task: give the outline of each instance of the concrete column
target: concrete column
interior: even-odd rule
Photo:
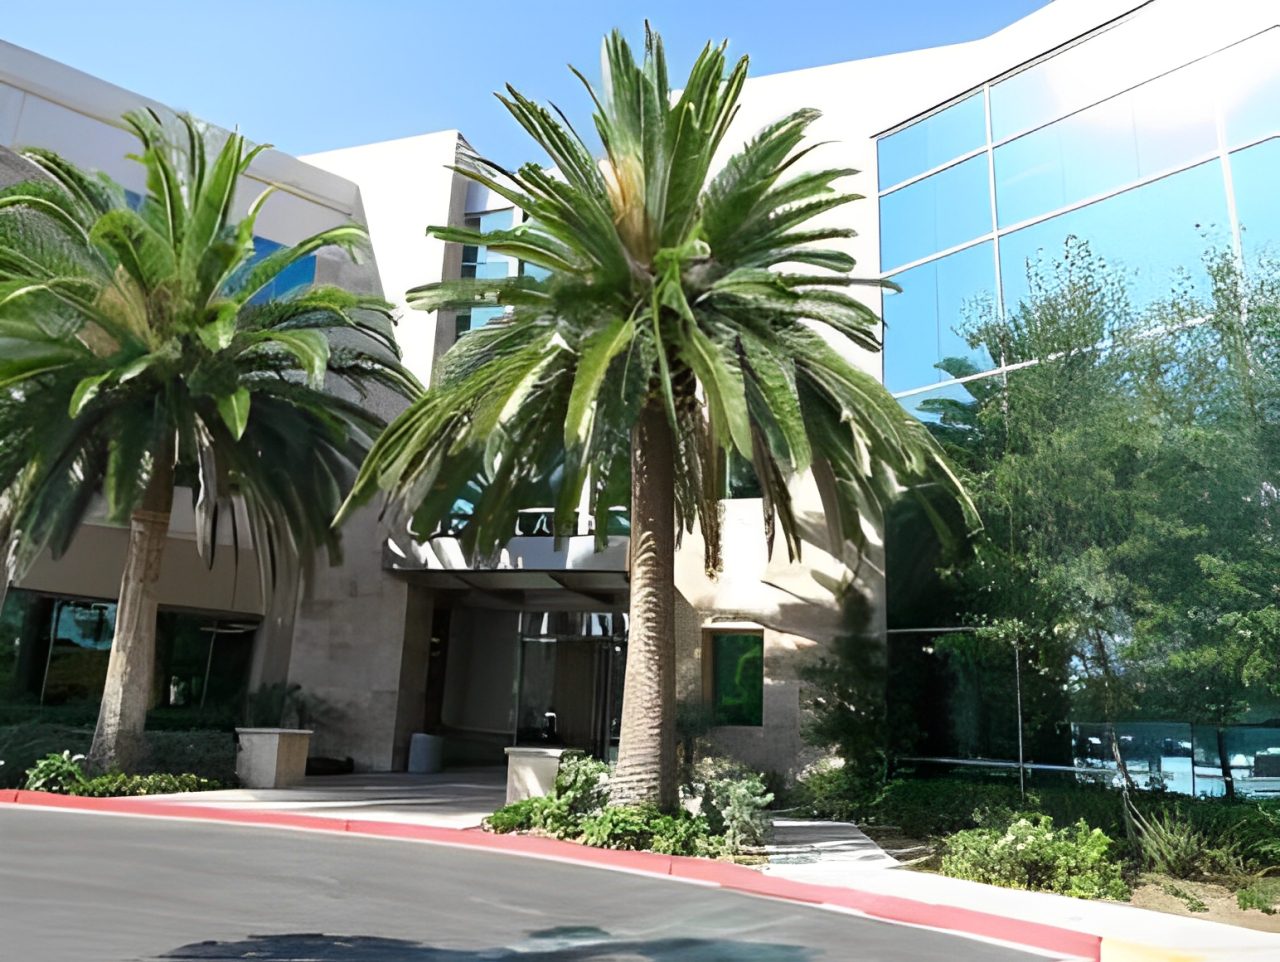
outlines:
[[[357,771],[391,771],[395,764],[409,587],[403,578],[383,570],[382,555],[385,534],[376,522],[376,509],[366,509],[354,516],[344,529],[344,563],[332,568],[318,560],[313,581],[299,604],[294,626],[288,681],[301,686],[307,726],[315,730],[311,745],[312,755],[354,758]]]

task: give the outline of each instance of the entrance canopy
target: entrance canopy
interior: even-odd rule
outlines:
[[[627,567],[630,539],[622,535],[611,535],[604,550],[596,551],[594,535],[584,534],[558,539],[545,535],[517,535],[512,538],[491,565],[471,565],[463,554],[458,538],[442,535],[419,541],[406,534],[389,539],[384,549],[384,567],[402,574],[414,584],[464,594],[466,604],[505,610],[625,610],[629,594]]]
[[[519,570],[474,570],[448,571],[419,569],[404,574],[413,583],[432,588],[463,593],[465,604],[499,610],[541,611],[625,610],[630,596],[626,572],[566,570],[539,571]]]

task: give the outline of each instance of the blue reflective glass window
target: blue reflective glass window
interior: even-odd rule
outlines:
[[[894,276],[892,280],[902,288],[897,292],[886,292],[884,296],[883,381],[889,391],[894,392],[911,389],[938,381],[941,375],[935,366],[938,359],[937,330],[936,263],[930,262]]]
[[[480,278],[504,278],[510,275],[510,258],[484,250],[485,260],[475,265],[475,272],[473,276]]]
[[[1228,148],[1280,133],[1280,28],[1274,28],[1225,52],[1223,88],[1224,92],[1224,126]]]
[[[1133,57],[1133,45],[1145,41],[1123,28],[1103,31],[991,86],[989,94],[993,143],[1056,120],[1174,67],[1176,62],[1163,66],[1167,53],[1158,47],[1141,57]]]
[[[1071,235],[1088,242],[1091,251],[1124,274],[1133,306],[1143,308],[1169,295],[1179,283],[1180,271],[1201,292],[1207,282],[1203,262],[1205,254],[1229,244],[1229,228],[1221,166],[1214,160],[1011,233],[1001,237],[1001,271],[1006,311],[1013,308],[1028,291],[1028,263],[1053,262],[1062,256],[1066,239]]]
[[[316,265],[315,255],[309,255],[296,261],[280,272],[266,285],[251,297],[250,304],[260,304],[310,286],[315,283]],[[256,235],[253,239],[254,254],[250,261],[249,266],[256,264],[270,254],[282,248],[284,245]],[[242,274],[248,269],[244,267]]]
[[[1178,72],[1087,109],[996,148],[994,155],[999,225],[1007,226],[1099,194],[1113,191],[1135,181],[1212,154],[1217,148],[1214,94],[1203,86],[1202,69]]]
[[[898,403],[920,420],[928,423],[954,425],[963,424],[968,420],[968,413],[963,409],[974,402],[974,397],[963,384],[954,384],[901,398]]]
[[[937,290],[939,362],[954,358],[966,359],[978,370],[987,370],[994,366],[992,359],[984,348],[970,348],[963,333],[972,326],[993,319],[995,310],[995,260],[992,242],[986,242],[937,260]]]
[[[507,308],[499,306],[497,307],[473,307],[470,311],[470,320],[468,330],[475,330],[502,316]]]
[[[973,239],[992,231],[987,157],[979,155],[882,197],[880,202],[881,268],[888,270]]]
[[[884,383],[891,392],[909,390],[952,377],[937,367],[943,359],[953,357],[968,358],[978,371],[991,368],[991,360],[983,350],[971,350],[958,330],[989,315],[995,292],[994,261],[991,241],[987,241],[901,273],[890,278],[903,289],[896,293],[886,293],[884,300]]]
[[[1237,214],[1240,223],[1242,248],[1248,265],[1255,268],[1260,257],[1276,258],[1280,253],[1280,193],[1276,189],[1276,173],[1280,168],[1280,139],[1273,139],[1232,154],[1230,159]]]
[[[514,215],[514,209],[508,209],[484,213],[479,215],[479,229],[486,232],[496,230],[506,230],[512,227]]]
[[[463,245],[462,277],[495,278],[509,277],[512,273],[511,266],[512,259],[504,255],[496,254],[481,246]],[[464,220],[465,227],[482,231],[506,230],[512,227],[514,220],[514,209],[508,209],[469,215]]]
[[[986,143],[986,123],[983,93],[978,92],[951,106],[891,135],[881,138],[877,144],[879,189],[885,189],[980,147]]]

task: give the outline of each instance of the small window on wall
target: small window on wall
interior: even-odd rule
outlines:
[[[715,724],[729,726],[763,726],[763,635],[760,631],[715,630],[707,632],[704,638],[705,650],[704,663],[707,670],[707,692]]]

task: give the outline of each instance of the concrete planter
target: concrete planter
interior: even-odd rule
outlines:
[[[236,773],[242,788],[285,788],[301,782],[305,774],[309,743],[313,731],[307,730],[268,728],[236,728],[237,744]]]
[[[506,804],[527,798],[547,796],[551,793],[562,757],[569,749],[526,747],[507,747],[505,751],[508,761]]]

